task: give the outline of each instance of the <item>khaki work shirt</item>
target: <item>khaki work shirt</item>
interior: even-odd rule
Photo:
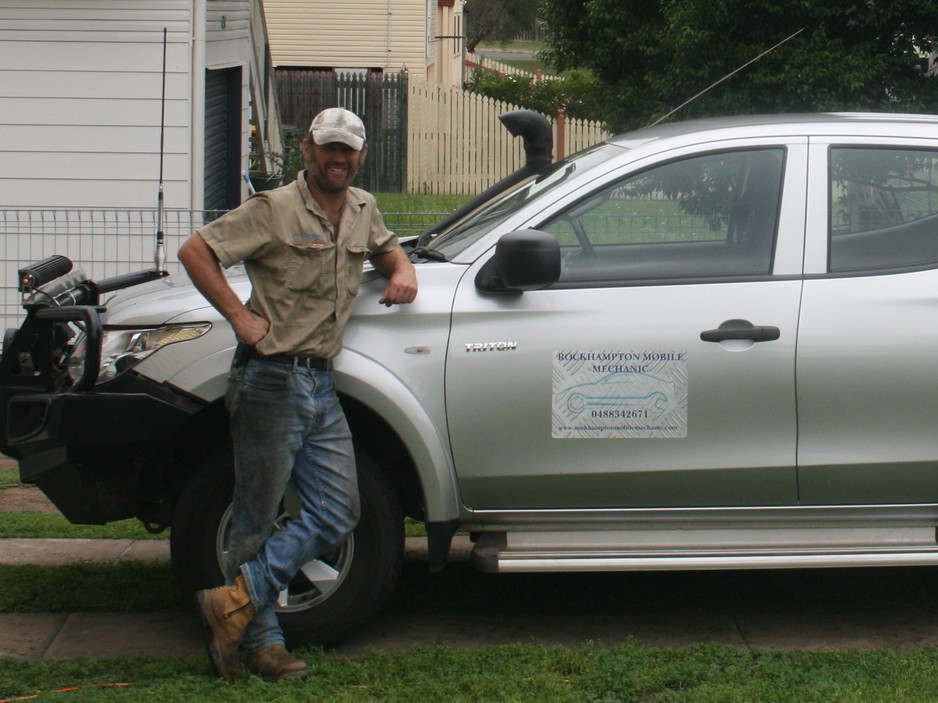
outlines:
[[[361,281],[363,264],[366,257],[387,252],[399,247],[396,236],[385,227],[373,196],[362,189],[349,188],[338,234],[308,190],[304,170],[294,182],[274,190],[258,193],[233,210],[198,231],[226,269],[243,261],[253,288],[246,307],[270,321],[270,331],[255,347],[261,355],[286,354],[332,358],[341,351],[343,332]]]

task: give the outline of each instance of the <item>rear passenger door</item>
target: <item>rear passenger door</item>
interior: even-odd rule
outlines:
[[[854,140],[814,140],[810,151],[811,169],[808,242],[805,291],[798,351],[799,489],[804,504],[918,503],[938,501],[938,141]]]
[[[735,148],[690,150],[647,162],[571,196],[528,224],[557,236],[564,254],[561,281],[549,289],[510,295],[481,294],[473,283],[476,271],[470,269],[457,291],[446,374],[447,408],[454,459],[463,502],[472,510],[502,512],[565,509],[594,509],[678,506],[786,505],[796,503],[794,360],[801,285],[806,150],[803,143],[738,144]]]

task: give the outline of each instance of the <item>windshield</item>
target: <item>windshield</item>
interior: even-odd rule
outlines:
[[[452,227],[433,240],[432,247],[448,259],[452,259],[513,214],[531,202],[548,194],[575,174],[583,172],[621,152],[621,147],[603,143],[582,151],[577,154],[555,164],[545,173],[531,176],[497,195],[494,199],[483,204]]]

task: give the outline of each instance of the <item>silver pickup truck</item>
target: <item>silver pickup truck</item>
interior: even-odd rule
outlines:
[[[473,564],[489,572],[938,565],[938,117],[902,115],[775,115],[666,124],[620,136],[553,164],[549,126],[534,114],[505,115],[506,126],[524,139],[529,163],[426,234],[405,244],[419,272],[420,296],[412,306],[389,308],[377,304],[384,282],[367,270],[335,375],[354,434],[364,509],[354,538],[329,558],[308,564],[280,599],[281,618],[292,644],[332,642],[374,616],[394,587],[402,559],[405,516],[426,525],[430,569],[443,568],[456,530],[473,536]],[[93,282],[58,256],[20,271],[27,316],[20,330],[8,332],[0,369],[0,450],[18,459],[22,480],[36,483],[74,523],[101,523],[136,516],[155,532],[170,528],[173,566],[186,592],[220,583],[232,482],[231,453],[222,398],[235,341],[230,328],[184,277],[149,271]],[[242,272],[232,271],[232,283],[246,298],[249,285]],[[294,500],[287,494],[280,522],[289,521]]]

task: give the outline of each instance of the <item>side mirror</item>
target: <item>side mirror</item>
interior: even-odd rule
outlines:
[[[553,235],[536,230],[520,230],[503,235],[498,242],[494,254],[479,272],[476,278],[476,286],[481,292],[496,293],[516,291],[536,290],[548,287],[559,280],[561,267],[561,260],[559,243]]]

